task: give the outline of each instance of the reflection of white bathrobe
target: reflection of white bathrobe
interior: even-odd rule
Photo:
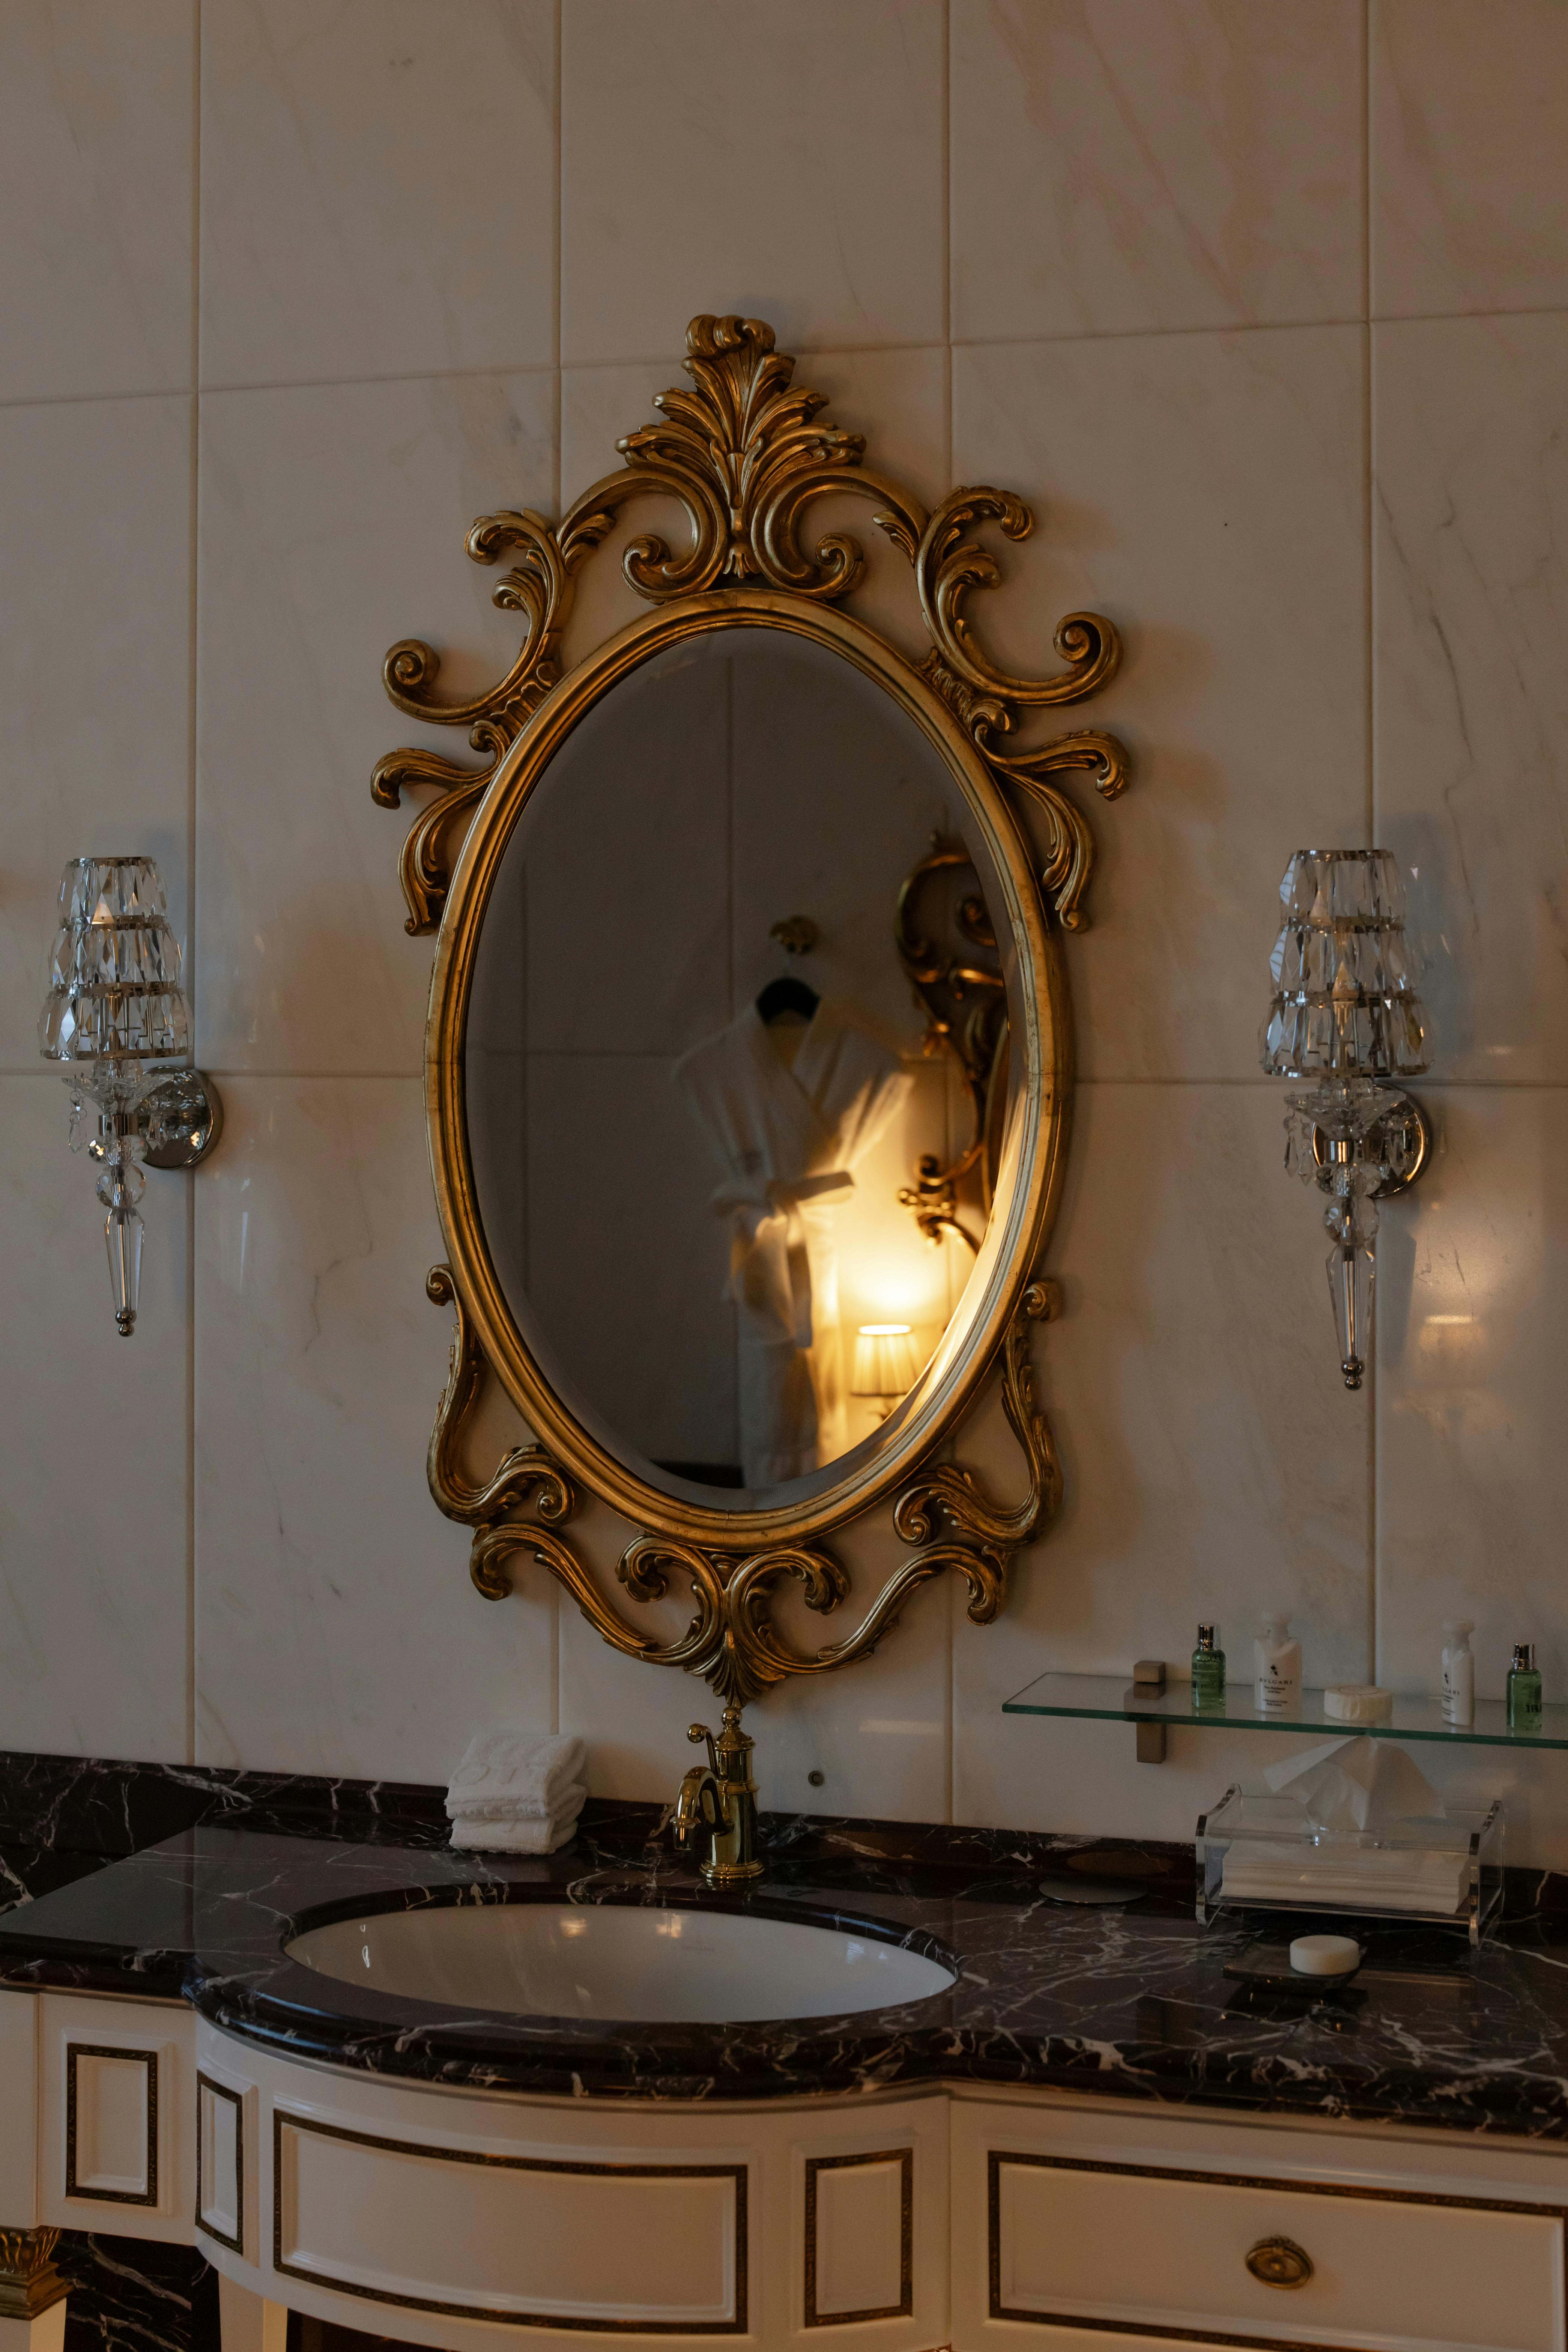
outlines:
[[[802,1034],[793,1067],[786,1066],[755,1008],[682,1058],[674,1074],[727,1173],[711,1203],[731,1225],[731,1271],[726,1291],[739,1309],[738,1385],[743,1475],[747,1487],[763,1487],[801,1475],[846,1451],[847,1440],[840,1339],[833,1204],[853,1191],[853,1169],[868,1152],[913,1087],[896,1053],[855,1025],[847,1008],[825,997]]]

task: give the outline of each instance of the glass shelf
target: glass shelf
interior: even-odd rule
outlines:
[[[1438,1697],[1394,1696],[1391,1719],[1378,1723],[1350,1723],[1324,1715],[1322,1691],[1303,1689],[1300,1706],[1289,1715],[1261,1714],[1253,1704],[1251,1683],[1237,1683],[1218,1706],[1194,1709],[1189,1683],[1173,1684],[1161,1691],[1134,1687],[1124,1677],[1047,1672],[1004,1703],[1004,1712],[1204,1728],[1241,1728],[1344,1738],[1356,1736],[1518,1748],[1568,1748],[1568,1703],[1544,1706],[1540,1730],[1510,1729],[1503,1701],[1477,1699],[1472,1726],[1458,1727],[1444,1722]]]

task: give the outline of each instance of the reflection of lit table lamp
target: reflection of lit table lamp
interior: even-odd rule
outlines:
[[[851,1379],[851,1393],[877,1400],[881,1406],[877,1418],[885,1420],[897,1402],[911,1387],[920,1369],[909,1324],[887,1324],[859,1326],[855,1346]]]

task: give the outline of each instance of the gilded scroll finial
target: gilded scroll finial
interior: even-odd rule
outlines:
[[[682,509],[690,543],[676,551],[660,533],[642,533],[624,550],[623,572],[636,593],[655,603],[758,581],[815,601],[836,601],[855,590],[867,568],[860,541],[841,530],[804,546],[800,531],[814,499],[847,491],[872,503],[874,523],[909,561],[932,650],[921,667],[994,771],[1043,812],[1048,828],[1043,882],[1065,928],[1079,929],[1094,852],[1089,822],[1050,776],[1083,768],[1109,799],[1127,782],[1127,753],[1113,736],[1083,732],[1015,750],[1001,749],[1025,712],[1085,700],[1111,681],[1121,659],[1121,639],[1111,621],[1087,611],[1067,614],[1054,635],[1061,669],[1037,679],[1009,674],[988,660],[966,610],[969,597],[1001,582],[996,559],[969,532],[988,522],[1016,541],[1034,527],[1029,509],[1015,494],[983,486],[954,489],[930,515],[906,486],[865,466],[866,437],[819,420],[827,396],[794,382],[795,363],[762,320],[704,314],[689,322],[684,367],[691,382],[654,397],[660,419],[616,443],[625,466],[582,494],[555,529],[531,509],[480,516],[465,541],[471,560],[491,565],[510,550],[516,560],[492,593],[497,606],[522,614],[526,630],[511,668],[484,695],[448,704],[435,698],[440,656],[421,639],[400,640],[384,664],[384,690],[400,711],[427,722],[465,728],[483,764],[474,768],[416,747],[393,751],[376,765],[371,789],[379,805],[396,807],[406,786],[434,786],[438,796],[416,817],[402,853],[401,874],[411,933],[436,929],[464,834],[504,754],[561,675],[561,642],[579,571],[633,498],[665,495]]]

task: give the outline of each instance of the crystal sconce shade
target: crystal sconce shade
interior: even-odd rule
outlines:
[[[1431,1139],[1420,1105],[1390,1081],[1417,1075],[1428,1067],[1426,1020],[1415,986],[1405,938],[1405,891],[1399,866],[1390,853],[1372,851],[1299,851],[1290,861],[1279,887],[1285,919],[1270,959],[1275,992],[1261,1035],[1262,1065],[1268,1075],[1314,1080],[1310,1090],[1288,1097],[1286,1167],[1329,1195],[1324,1219],[1332,1241],[1328,1269],[1346,1387],[1361,1387],[1370,1338],[1379,1200],[1413,1183],[1426,1164]]]
[[[143,1227],[137,1205],[144,1188],[143,1162],[164,1170],[195,1167],[211,1149],[221,1126],[221,1108],[211,1082],[184,1064],[189,1043],[189,1008],[181,983],[181,953],[168,923],[163,887],[154,861],[141,857],[83,857],[65,866],[59,888],[59,923],[50,960],[50,984],[38,1024],[43,1057],[67,1065],[62,1074],[71,1093],[70,1145],[79,1150],[86,1103],[97,1109],[97,1133],[88,1139],[89,1153],[102,1165],[96,1191],[106,1210],[105,1231],[116,1321],[121,1336],[132,1336],[136,1323]]]

